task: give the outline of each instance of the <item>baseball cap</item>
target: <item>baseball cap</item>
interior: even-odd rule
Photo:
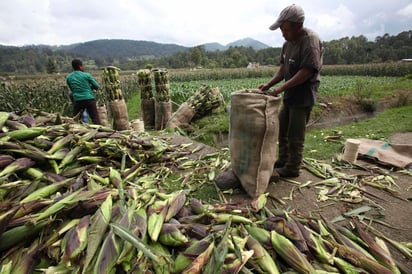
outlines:
[[[304,12],[302,8],[298,5],[292,4],[281,11],[278,18],[275,23],[270,26],[269,29],[271,30],[275,30],[281,26],[285,21],[296,22],[303,22],[305,18]]]

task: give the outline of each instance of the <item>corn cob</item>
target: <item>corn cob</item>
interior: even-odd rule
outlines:
[[[88,227],[90,223],[90,216],[86,215],[79,221],[78,225],[70,230],[63,239],[62,244],[61,250],[63,251],[62,260],[64,262],[73,261],[83,252],[86,247],[88,240]]]
[[[1,154],[0,157],[0,168],[2,168],[8,165],[14,161],[16,159],[13,156],[5,154]]]
[[[162,244],[166,246],[174,247],[181,246],[189,242],[189,240],[178,228],[176,224],[166,223],[164,223],[159,234],[158,241]]]
[[[25,170],[35,165],[35,162],[31,159],[26,157],[22,157],[15,160],[4,168],[0,173],[0,178],[3,177],[7,177],[13,173],[18,171]]]
[[[140,239],[136,237],[129,231],[123,227],[117,224],[111,222],[110,226],[113,230],[116,235],[120,237],[124,240],[129,242],[140,251],[141,251],[145,254],[144,255],[154,261],[158,261],[159,259],[159,254],[156,250],[152,248]]]
[[[172,263],[170,259],[171,257],[170,251],[164,246],[158,242],[151,242],[151,247],[158,252],[159,256],[159,261],[153,261],[153,269],[155,273],[156,274],[158,274],[171,273],[172,269]]]
[[[32,139],[41,135],[46,131],[46,128],[44,127],[31,127],[33,128],[28,128],[20,129],[8,132],[5,136],[12,140],[17,140],[24,141],[22,140]]]
[[[105,273],[115,273],[115,266],[122,247],[118,238],[116,239],[114,231],[110,231],[103,242],[102,246],[94,264],[94,268],[92,273],[96,274]]]
[[[194,259],[206,250],[211,245],[213,245],[211,236],[204,238],[203,240],[197,241],[192,242],[190,246],[183,251],[178,253],[176,259],[174,260],[173,273],[180,273],[192,263]]]
[[[52,146],[48,151],[49,154],[53,154],[57,151],[63,148],[63,147],[74,139],[74,137],[72,134],[68,134],[54,142]]]
[[[392,272],[387,268],[382,265],[366,256],[362,253],[354,249],[348,247],[344,245],[339,244],[335,242],[331,243],[337,248],[337,252],[341,258],[345,259],[355,266],[363,269],[373,274],[391,274]]]
[[[59,200],[47,208],[42,212],[41,212],[35,217],[34,222],[37,222],[46,218],[58,212],[66,207],[71,206],[76,203],[78,202],[78,194],[82,191],[81,189],[71,193],[65,197],[63,199]]]
[[[51,223],[51,220],[42,220],[42,221],[34,223],[36,224],[31,223],[27,223],[23,225],[9,229],[0,235],[0,252],[8,249],[13,246],[22,244],[26,242],[30,237],[39,233],[43,227]]]
[[[208,247],[191,262],[189,266],[185,268],[182,272],[182,274],[191,274],[202,273],[202,269],[209,259],[215,247],[213,241]]]
[[[8,119],[10,115],[8,112],[0,112],[0,129],[1,131],[5,123]]]
[[[64,167],[70,163],[80,154],[83,149],[83,146],[77,146],[75,147],[69,151],[61,161],[58,167],[60,169]]]
[[[254,251],[253,256],[252,256],[260,267],[264,273],[269,273],[273,274],[280,273],[280,272],[275,262],[269,253],[255,238],[250,235],[249,234],[247,241],[247,245],[249,249]]]
[[[63,181],[42,187],[31,193],[23,199],[20,202],[20,204],[26,203],[32,201],[37,200],[48,197],[56,192],[64,186],[65,186],[73,182],[73,179],[70,178]]]
[[[15,130],[27,129],[28,127],[24,124],[18,121],[10,120],[10,119],[6,121],[4,125],[8,128],[9,132]]]
[[[259,195],[252,200],[251,205],[252,209],[256,212],[258,212],[264,208],[266,206],[267,198],[269,194],[270,193],[263,193]]]
[[[395,261],[393,259],[389,253],[378,245],[374,240],[372,236],[362,229],[360,224],[355,218],[354,221],[355,227],[362,240],[366,242],[369,248],[371,254],[383,265],[392,271],[392,273],[396,274],[400,274],[400,272],[396,265]]]
[[[88,273],[90,270],[90,266],[93,259],[103,239],[105,233],[108,227],[112,214],[112,208],[113,204],[111,195],[109,195],[101,205],[97,212],[92,217],[88,236],[89,238],[86,251],[86,255],[84,261],[83,273]]]
[[[164,218],[162,213],[153,212],[148,216],[147,227],[148,233],[150,237],[153,241],[157,241],[163,226],[164,222]],[[165,209],[167,209],[166,206]]]
[[[315,273],[315,269],[313,267],[307,259],[295,246],[289,239],[273,230],[271,232],[271,236],[272,244],[277,254],[289,264],[294,269],[300,273]]]

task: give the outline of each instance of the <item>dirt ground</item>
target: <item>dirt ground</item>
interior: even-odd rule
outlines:
[[[378,164],[369,160],[358,160],[357,165],[367,168],[367,171],[356,169],[346,169],[342,171],[349,175],[365,176],[370,175],[371,170],[380,170],[394,177],[396,183],[399,187],[398,191],[400,195],[397,197],[387,191],[366,185],[362,186],[364,199],[358,203],[353,203],[338,201],[319,201],[319,197],[320,189],[316,187],[304,187],[297,191],[293,191],[293,198],[290,197],[291,191],[296,188],[297,184],[287,180],[283,179],[270,183],[268,189],[271,198],[269,199],[268,206],[294,212],[304,216],[317,215],[321,215],[327,219],[331,220],[351,210],[365,206],[369,206],[374,209],[364,213],[365,221],[370,223],[375,228],[391,239],[402,242],[412,242],[412,180],[411,176],[396,171],[392,171],[390,167],[381,166]],[[317,182],[322,180],[306,170],[302,168],[301,175],[293,180],[301,184],[307,183],[308,181]],[[242,191],[238,189],[235,193],[226,195],[227,200],[231,202],[249,202],[252,200]],[[394,143],[412,144],[412,131],[411,133],[395,134],[389,139]],[[391,248],[393,257],[400,261],[412,271],[412,261],[407,259],[395,249]],[[349,220],[345,219],[336,223],[344,224]]]

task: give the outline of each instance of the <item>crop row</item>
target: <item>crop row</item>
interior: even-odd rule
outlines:
[[[395,63],[382,65],[334,66],[326,66],[322,71],[322,81],[319,93],[319,97],[343,96],[364,89],[375,96],[385,96],[385,90],[392,89],[403,89],[408,88],[409,82],[406,78],[398,76],[412,75],[412,64]],[[0,111],[17,111],[27,108],[35,108],[50,112],[59,112],[65,115],[70,115],[70,102],[67,95],[68,91],[63,75],[39,78],[6,80],[0,83]],[[226,102],[230,99],[230,94],[234,91],[246,88],[256,88],[258,84],[266,82],[275,73],[276,68],[262,68],[258,69],[245,69],[182,71],[178,70],[169,73],[171,99],[177,106],[192,96],[201,85],[205,83],[214,87],[218,87]],[[139,93],[138,81],[136,73],[121,72],[121,88],[126,100]],[[104,103],[104,87],[97,93],[98,103]],[[101,72],[93,73],[99,82],[103,84]],[[379,69],[384,71],[383,75],[394,75],[397,77],[389,76],[364,76],[378,74]],[[356,76],[347,74],[358,72]],[[341,75],[335,75],[339,71]]]

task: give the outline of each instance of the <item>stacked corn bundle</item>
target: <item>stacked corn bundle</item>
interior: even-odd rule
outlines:
[[[167,124],[167,128],[173,128],[178,127],[182,125],[187,124],[194,118],[199,118],[203,117],[214,110],[220,107],[224,102],[219,90],[217,87],[213,88],[209,85],[205,84],[202,84],[198,91],[193,95],[185,102],[179,106],[179,108],[175,111],[170,119]]]
[[[155,104],[152,84],[151,71],[148,69],[142,69],[137,72],[138,78],[138,83],[141,94],[141,111],[145,129],[153,129],[155,126]]]
[[[155,96],[155,130],[161,130],[165,128],[167,123],[171,116],[172,112],[172,104],[170,98],[170,89],[168,75],[168,71],[165,69],[153,69],[154,74],[155,90],[156,91]]]
[[[209,85],[203,84],[195,95],[188,99],[187,103],[192,106],[193,106],[196,111],[195,118],[200,118],[205,116],[210,113],[214,110],[217,109],[224,104],[223,97],[218,87],[213,87],[213,88]]]
[[[73,119],[40,112],[20,116],[0,111],[0,202],[0,273],[33,273],[39,271],[46,273],[254,273],[284,273],[288,272],[309,273],[409,273],[399,260],[392,256],[386,243],[390,243],[408,260],[412,259],[411,243],[395,241],[357,219],[351,220],[353,226],[345,227],[314,216],[307,218],[278,210],[269,210],[266,206],[268,194],[259,195],[250,203],[237,204],[224,202],[208,204],[194,198],[188,199],[189,190],[163,191],[165,178],[169,176],[176,182],[176,173],[171,172],[171,167],[190,172],[181,176],[182,185],[192,189],[196,180],[209,183],[214,178],[197,172],[212,172],[228,168],[224,155],[214,153],[196,161],[187,161],[187,144],[178,148],[156,138],[150,139],[116,131],[100,126],[73,123]]]
[[[120,85],[119,69],[113,66],[108,66],[103,69],[103,77],[105,89],[108,96],[109,103],[111,112],[113,119],[113,128],[117,130],[125,130],[129,129],[130,125],[129,126],[127,107],[126,103],[123,97]]]

